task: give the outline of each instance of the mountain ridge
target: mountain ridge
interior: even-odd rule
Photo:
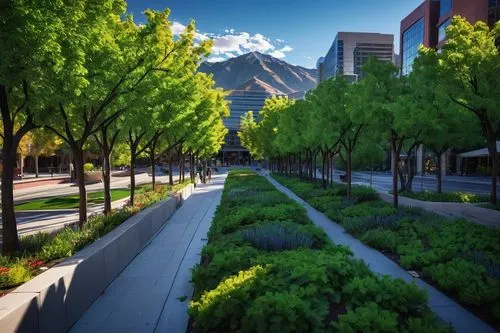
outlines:
[[[316,86],[316,69],[308,69],[304,67],[292,65],[284,61],[271,56],[254,51],[249,53],[220,62],[211,63],[207,62],[203,62],[200,66],[199,71],[202,72],[212,74],[217,86],[227,90],[236,90],[250,82],[245,88],[240,90],[247,90],[253,86],[263,88],[268,91],[275,91],[284,94],[291,94],[312,89]]]

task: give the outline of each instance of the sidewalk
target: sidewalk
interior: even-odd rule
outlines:
[[[454,328],[456,333],[468,333],[472,332],[491,333],[497,332],[493,328],[488,325],[433,287],[422,280],[413,278],[408,272],[401,268],[394,262],[378,251],[367,246],[347,233],[341,226],[331,220],[323,214],[316,210],[285,187],[269,176],[265,176],[277,189],[286,194],[305,208],[310,219],[317,225],[323,229],[334,243],[349,246],[355,257],[361,259],[369,266],[371,270],[379,274],[388,275],[394,278],[400,278],[409,283],[413,281],[421,288],[428,292],[429,306],[434,313],[446,323],[451,323]]]
[[[495,227],[500,228],[500,211],[478,207],[473,204],[465,203],[443,202],[431,202],[418,200],[401,196],[398,196],[398,201],[400,205],[407,207],[415,207],[447,217],[461,218],[465,218],[470,221],[479,224],[490,227]],[[381,199],[389,203],[393,203],[393,195],[381,191],[377,191]]]
[[[157,332],[182,333],[186,332],[188,321],[187,307],[193,292],[191,282],[191,268],[200,262],[200,253],[206,242],[206,237],[215,209],[219,203],[226,175],[214,175],[210,184],[198,185],[194,193],[172,217],[151,241],[107,288],[74,326],[70,332]]]

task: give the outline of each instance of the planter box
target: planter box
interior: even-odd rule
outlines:
[[[145,210],[130,218],[106,235],[67,259],[19,287],[12,292],[0,299],[0,328],[1,333],[14,332],[48,332],[52,333],[67,332],[89,307],[142,249],[167,221],[176,210],[178,205],[192,194],[195,187],[191,184],[178,192],[177,196],[169,198]]]
[[[100,171],[86,171],[84,174],[84,179],[86,184],[90,184],[102,182],[102,172]]]

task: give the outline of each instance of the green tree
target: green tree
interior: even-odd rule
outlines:
[[[500,87],[499,83],[500,71],[500,58],[498,42],[500,38],[500,21],[490,30],[486,24],[480,21],[473,25],[464,18],[460,17],[453,17],[450,25],[447,29],[447,41],[438,55],[439,61],[439,70],[444,87],[453,102],[476,117],[480,123],[482,134],[486,141],[492,165],[492,179],[491,202],[497,204],[497,179],[499,166],[496,142],[500,137]]]
[[[480,135],[479,130],[479,125],[472,113],[464,112],[456,109],[460,108],[449,97],[441,81],[439,70],[439,58],[437,53],[432,50],[423,48],[420,52],[420,56],[415,59],[413,66],[413,70],[410,76],[411,92],[417,107],[413,110],[422,114],[425,119],[425,129],[426,133],[422,143],[435,154],[437,186],[436,191],[442,193],[442,157],[450,148],[468,148],[472,147],[479,142]]]
[[[88,38],[93,21],[98,24],[112,12],[121,12],[125,2],[116,0],[96,1],[75,0],[70,2],[52,1],[30,1],[13,0],[2,3],[0,7],[0,39],[2,43],[0,51],[0,106],[2,117],[2,163],[3,167],[2,178],[2,200],[3,252],[8,253],[17,250],[19,245],[13,202],[13,172],[16,160],[15,156],[19,143],[23,136],[49,117],[52,109],[49,105],[60,92],[62,87],[72,87],[76,92],[86,84],[82,76],[85,71],[85,54],[80,46],[84,44],[84,39],[76,36]]]

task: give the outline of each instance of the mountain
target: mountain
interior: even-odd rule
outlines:
[[[288,94],[310,90],[316,86],[317,69],[309,69],[299,66],[295,66],[271,56],[256,52],[252,52],[221,62],[213,63],[205,62],[201,64],[199,71],[213,74],[216,85],[227,90],[259,90],[273,91],[282,94]]]

